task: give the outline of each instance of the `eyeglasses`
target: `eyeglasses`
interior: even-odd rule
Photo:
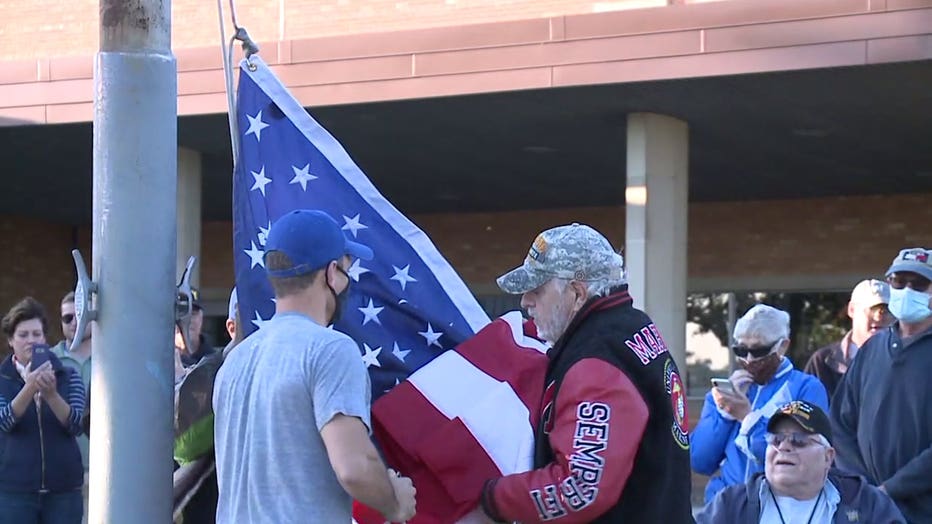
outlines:
[[[898,290],[907,287],[919,292],[924,292],[929,288],[932,283],[929,279],[915,273],[905,272],[896,272],[887,277],[887,281],[891,287]]]
[[[782,338],[771,344],[754,347],[744,346],[746,345],[736,345],[732,346],[732,350],[738,358],[747,358],[749,354],[756,358],[761,358],[769,354],[782,340]]]
[[[66,314],[61,316],[61,322],[64,324],[69,324],[75,319],[75,315],[73,314]]]
[[[794,449],[801,449],[809,446],[813,444],[817,444],[822,445],[822,443],[811,434],[796,432],[790,433],[766,433],[765,438],[768,445],[776,448],[782,445],[787,440]]]

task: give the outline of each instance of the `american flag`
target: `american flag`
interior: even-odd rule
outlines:
[[[376,256],[369,262],[354,261],[348,273],[353,281],[342,316],[334,327],[352,337],[360,346],[360,354],[371,376],[373,401],[442,352],[464,341],[489,322],[489,317],[427,236],[381,195],[337,140],[315,121],[258,57],[252,57],[253,72],[244,60],[240,68],[236,116],[241,144],[234,174],[233,197],[235,269],[241,319],[248,335],[273,316],[275,307],[263,264],[264,244],[271,224],[280,216],[294,209],[321,209],[336,219],[349,237],[372,248]]]
[[[467,523],[482,520],[475,509],[483,480],[531,468],[534,424],[546,365],[545,346],[525,333],[520,314],[512,313],[492,323],[454,270],[433,245],[428,237],[380,194],[337,141],[310,116],[257,56],[241,64],[236,115],[241,141],[235,172],[233,194],[235,271],[241,321],[248,335],[273,316],[275,307],[263,265],[264,243],[272,223],[283,214],[298,208],[323,209],[342,224],[347,235],[374,249],[374,261],[355,261],[348,272],[353,281],[342,317],[334,326],[357,342],[372,381],[373,429],[387,459],[415,482],[419,489],[418,514],[410,524]],[[382,517],[362,505],[353,513],[360,524],[382,524]],[[448,451],[425,454],[427,449]]]

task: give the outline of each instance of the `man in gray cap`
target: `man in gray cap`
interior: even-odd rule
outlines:
[[[932,251],[921,247],[901,250],[885,274],[890,285],[890,311],[899,321],[868,339],[839,385],[831,404],[831,417],[839,465],[863,476],[889,494],[910,522],[932,522],[932,388],[932,288]]]
[[[646,314],[634,308],[627,290],[622,258],[599,232],[586,225],[573,224],[546,230],[534,239],[523,265],[497,279],[499,287],[509,294],[522,294],[521,303],[537,326],[539,336],[551,344],[539,426],[535,435],[534,470],[487,481],[480,500],[487,515],[497,521],[580,523],[651,522],[691,522],[689,447],[684,383],[658,329]]]
[[[852,327],[841,340],[817,350],[811,357],[806,365],[804,371],[819,378],[831,398],[842,376],[850,366],[860,347],[875,333],[889,325],[893,320],[888,309],[890,293],[888,283],[874,279],[866,279],[858,283],[853,290],[847,308],[847,314],[852,323]]]

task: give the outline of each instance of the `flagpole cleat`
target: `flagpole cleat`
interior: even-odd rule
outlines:
[[[190,351],[191,345],[188,336],[195,297],[195,292],[192,288],[190,282],[194,266],[196,263],[196,257],[191,256],[188,261],[177,288],[177,292],[175,306],[175,323],[181,333],[186,352]]]
[[[75,315],[77,323],[74,338],[69,349],[74,352],[84,339],[84,333],[88,328],[88,324],[97,318],[97,311],[94,307],[94,296],[98,293],[98,288],[96,283],[92,281],[87,271],[85,263],[79,250],[75,249],[72,252],[78,279],[76,287],[74,291],[75,299]]]

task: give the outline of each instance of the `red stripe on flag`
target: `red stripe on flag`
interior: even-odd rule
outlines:
[[[459,418],[449,420],[441,413],[410,383],[405,382],[396,387],[373,405],[373,429],[387,462],[405,475],[411,477],[418,492],[417,516],[409,522],[413,524],[451,524],[477,507],[482,486],[486,480],[500,476],[500,472],[484,449]]]
[[[417,516],[410,523],[415,524],[452,524],[477,507],[482,486],[486,480],[502,475],[486,451],[460,419],[449,420],[412,383],[405,381],[374,403],[372,410],[373,431],[388,463],[405,475],[411,477],[418,492]],[[507,382],[529,410],[531,428],[537,424],[547,356],[536,349],[525,347],[516,342],[510,324],[499,318],[455,349],[469,362],[496,380]],[[366,520],[364,507],[354,514],[360,524],[383,524],[375,520]],[[470,403],[470,398],[464,398],[462,403]]]

